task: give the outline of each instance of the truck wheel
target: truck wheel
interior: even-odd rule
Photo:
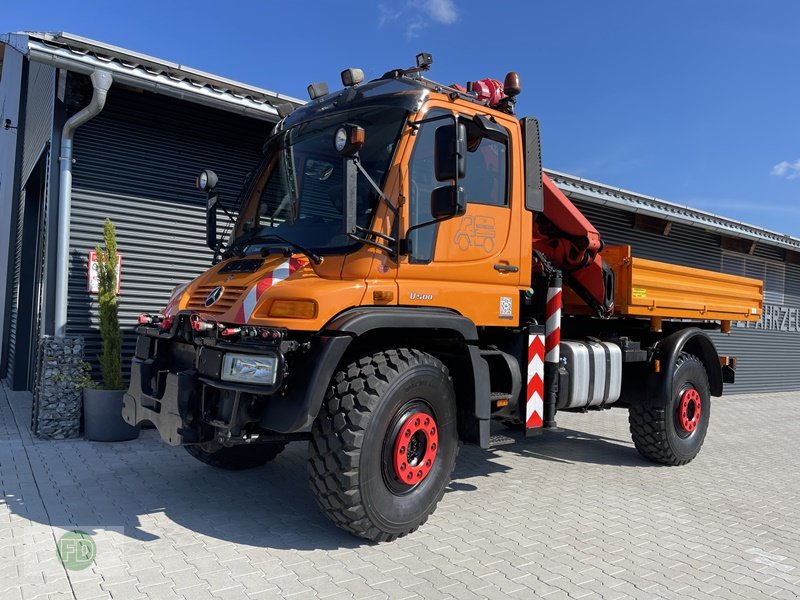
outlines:
[[[424,523],[442,497],[453,470],[458,447],[454,390],[446,367],[435,357],[415,349],[393,349],[362,358],[335,375],[313,427],[309,450],[309,471],[312,490],[319,507],[338,526],[359,536],[375,541],[390,541],[414,531]]]
[[[205,449],[199,444],[183,446],[189,454],[200,461],[214,467],[226,470],[243,470],[261,466],[275,458],[286,446],[286,442],[269,442],[257,444],[226,447],[219,446],[215,449]]]
[[[702,362],[694,355],[683,353],[678,359],[673,377],[671,396],[664,407],[651,407],[643,403],[632,405],[629,410],[629,423],[633,441],[640,454],[653,461],[670,465],[682,465],[691,461],[699,452],[704,441],[709,422],[711,404],[708,377]]]

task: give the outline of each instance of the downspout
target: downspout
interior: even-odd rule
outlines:
[[[90,103],[80,111],[67,120],[62,131],[59,161],[60,181],[59,192],[57,260],[55,311],[55,337],[62,337],[66,336],[68,289],[68,280],[70,261],[70,227],[72,184],[73,140],[76,129],[100,113],[105,105],[107,93],[113,82],[112,74],[108,71],[94,70],[90,76],[93,86],[93,93]]]

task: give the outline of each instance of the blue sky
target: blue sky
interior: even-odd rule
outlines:
[[[435,57],[430,77],[448,83],[502,76],[509,70],[519,71],[524,88],[518,103],[519,115],[537,115],[542,122],[544,163],[547,167],[728,216],[800,238],[800,1],[676,0],[661,2],[626,0],[517,1],[430,0],[306,2],[248,1],[227,2],[143,0],[134,3],[23,1],[6,2],[0,17],[0,32],[27,30],[68,31],[304,99],[308,82],[326,80],[334,86],[343,67],[358,66],[371,78],[392,68],[412,65],[416,52],[427,51]]]

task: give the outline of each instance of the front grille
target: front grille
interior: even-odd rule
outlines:
[[[210,292],[219,286],[211,285],[201,285],[192,294],[188,303],[187,308],[194,311],[213,314],[221,314],[227,312],[242,295],[247,288],[244,286],[223,286],[223,292],[219,299],[215,303],[208,307],[204,304]]]

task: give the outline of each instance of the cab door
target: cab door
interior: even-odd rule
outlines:
[[[458,182],[466,199],[466,214],[413,230],[409,236],[411,253],[401,259],[398,271],[399,304],[450,308],[468,317],[477,325],[507,326],[519,320],[520,278],[520,227],[512,227],[513,198],[521,198],[514,192],[513,183],[518,178],[512,170],[510,135],[508,140],[501,142],[484,138],[470,145],[466,154],[465,176]],[[435,117],[451,114],[451,107],[434,105],[416,121],[424,121],[417,130],[408,159],[408,189],[404,217],[405,229],[431,220],[431,193],[438,187],[453,183],[437,181],[434,172],[434,142],[436,128],[453,124],[452,119],[429,120]],[[476,110],[460,109],[458,119],[471,120]],[[513,121],[504,125],[513,127]]]

